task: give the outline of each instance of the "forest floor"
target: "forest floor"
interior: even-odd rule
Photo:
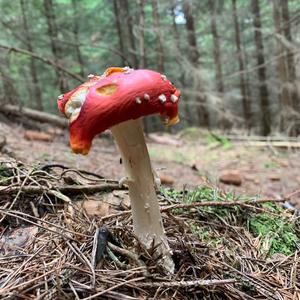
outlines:
[[[166,133],[156,134],[150,134],[147,140],[153,166],[161,178],[163,185],[179,190],[188,189],[206,184],[210,184],[227,192],[232,192],[237,196],[241,194],[251,196],[257,195],[274,199],[286,197],[300,188],[300,148],[293,149],[288,147],[280,148],[251,146],[247,143],[219,142],[210,134],[206,131],[190,128],[176,135],[171,135]],[[0,123],[0,136],[6,136],[5,152],[24,163],[33,164],[60,164],[69,168],[75,168],[96,173],[106,178],[118,180],[125,175],[123,167],[120,163],[120,157],[113,140],[109,135],[95,139],[89,155],[83,156],[73,154],[68,145],[68,136],[67,132],[49,130],[52,135],[50,141],[28,140],[26,130],[19,126],[10,126]],[[293,205],[300,209],[300,196],[296,195],[290,199]],[[221,177],[230,183],[221,183]]]
[[[299,254],[300,218],[297,211],[284,209],[278,204],[287,199],[300,209],[299,195],[300,177],[298,172],[300,165],[300,152],[290,148],[276,149],[269,144],[266,148],[251,147],[247,144],[236,144],[208,132],[190,128],[176,135],[162,134],[152,134],[147,138],[151,158],[163,184],[162,188],[157,193],[163,217],[164,228],[173,254],[174,274],[166,274],[157,257],[156,248],[145,249],[133,233],[129,198],[127,188],[119,186],[118,180],[125,175],[118,152],[109,134],[96,138],[89,156],[73,155],[69,149],[67,132],[50,129],[40,133],[26,130],[22,127],[0,123],[0,299],[129,299],[133,300],[156,299],[288,299],[300,299]]]

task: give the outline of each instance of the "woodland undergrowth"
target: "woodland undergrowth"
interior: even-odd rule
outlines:
[[[41,165],[29,166],[12,160],[0,162],[0,216],[1,220],[0,253],[0,291],[1,299],[94,299],[295,299],[300,287],[299,253],[300,224],[298,212],[284,209],[282,205],[286,199],[263,199],[258,197],[240,196],[224,192],[212,186],[203,186],[193,190],[178,191],[162,187],[158,193],[165,228],[173,254],[175,273],[166,275],[161,267],[155,254],[156,248],[145,249],[133,234],[131,213],[129,208],[115,201],[107,215],[89,215],[79,204],[90,198],[102,200],[104,195],[114,195],[119,190],[126,194],[126,187],[119,188],[118,182],[102,178],[98,175],[81,170],[69,169],[61,165]]]

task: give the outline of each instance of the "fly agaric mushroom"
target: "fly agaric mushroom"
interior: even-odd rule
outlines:
[[[149,156],[140,121],[140,117],[159,113],[165,125],[172,125],[178,122],[178,101],[180,93],[165,76],[150,70],[134,70],[127,67],[123,68],[108,68],[102,76],[88,75],[89,80],[73,90],[58,97],[58,108],[69,119],[70,127],[70,144],[73,151],[84,155],[88,153],[94,136],[110,128],[120,151],[123,162],[128,175],[126,182],[128,185],[132,211],[134,232],[142,243],[148,248],[154,243],[157,247],[158,254],[161,255],[163,265],[167,271],[173,272],[174,266],[171,256],[171,252],[165,235],[157,197],[154,185],[154,179]]]

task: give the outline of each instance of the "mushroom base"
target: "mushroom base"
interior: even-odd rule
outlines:
[[[171,257],[171,253],[164,230],[158,201],[154,185],[154,178],[147,148],[140,120],[130,120],[110,128],[115,139],[122,156],[122,160],[128,176],[129,195],[131,200],[131,206],[133,221],[134,232],[142,243],[149,249],[153,244],[157,245],[157,255],[162,255],[162,264],[167,272],[174,273],[174,264]]]

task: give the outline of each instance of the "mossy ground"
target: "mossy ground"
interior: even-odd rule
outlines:
[[[203,206],[196,208],[193,214],[194,218],[188,221],[192,233],[198,236],[200,240],[210,245],[221,245],[224,241],[224,235],[221,235],[225,228],[220,228],[217,235],[211,229],[211,224],[207,225],[204,224],[208,219],[232,226],[238,227],[248,233],[254,238],[258,238],[260,242],[257,246],[257,250],[263,255],[271,258],[274,254],[279,253],[286,255],[290,255],[300,248],[299,223],[299,218],[288,212],[279,205],[271,202],[266,202],[258,205],[259,211],[250,209],[245,211],[238,205],[230,207],[216,206]],[[253,201],[254,204],[256,200],[246,196],[236,196],[231,193],[224,193],[215,188],[209,187],[202,187],[184,194],[171,190],[164,189],[161,193],[177,201],[180,199],[187,204],[208,201],[224,202],[231,201]],[[179,215],[185,213],[185,209],[181,208],[174,211]]]

